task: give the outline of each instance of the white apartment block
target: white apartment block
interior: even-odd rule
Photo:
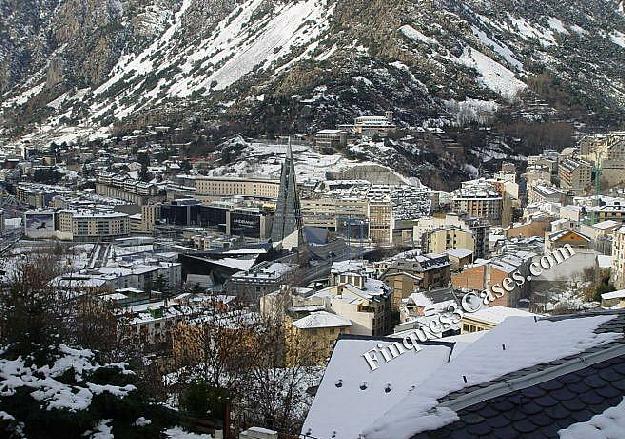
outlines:
[[[232,177],[216,177],[194,176],[182,176],[178,179],[182,179],[185,186],[194,187],[196,191],[197,198],[203,201],[214,201],[224,197],[240,196],[262,198],[277,199],[279,191],[280,180],[275,180],[256,178]]]
[[[497,225],[501,224],[503,207],[503,196],[493,188],[491,184],[478,182],[472,185],[468,185],[452,193],[452,205],[455,212],[462,213],[466,213],[470,216],[484,219],[492,225]]]
[[[566,192],[548,183],[541,183],[536,185],[528,186],[528,204],[541,203],[557,203],[564,204],[567,196]]]

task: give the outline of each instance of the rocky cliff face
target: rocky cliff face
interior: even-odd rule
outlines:
[[[622,3],[610,0],[497,0],[399,0],[391,2],[382,0],[5,0],[1,7],[3,26],[0,30],[0,86],[5,137],[30,131],[36,123],[43,132],[69,125],[96,128],[198,117],[248,133],[308,131],[350,121],[353,116],[392,110],[403,127],[443,126],[457,121],[462,109],[465,122],[484,119],[484,114],[510,102],[527,89],[564,114],[593,118],[599,113],[617,125],[625,102],[625,80],[622,68],[625,57],[625,20]]]

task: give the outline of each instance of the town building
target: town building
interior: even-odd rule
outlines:
[[[612,254],[613,260],[611,274],[611,280],[614,286],[618,289],[625,289],[625,226],[616,231],[614,234],[612,245]]]
[[[465,313],[461,321],[461,334],[473,333],[475,332],[489,330],[500,324],[506,319],[510,317],[533,317],[537,315],[524,310],[505,306],[495,306],[497,305],[484,307],[473,313]]]
[[[251,200],[243,200],[235,198],[231,200],[217,201],[207,204],[202,204],[198,199],[179,199],[166,203],[155,205],[144,206],[142,211],[147,216],[142,216],[142,227],[148,230],[154,230],[157,224],[168,226],[212,228],[230,236],[239,236],[258,239],[269,239],[272,228],[274,214],[272,209],[262,202]]]
[[[536,182],[534,185],[528,185],[528,204],[537,203],[559,203],[564,205],[570,198],[567,193],[567,192],[552,185],[540,182]]]
[[[393,114],[389,111],[383,116],[359,116],[354,119],[354,125],[350,127],[356,135],[369,136],[377,135],[384,137],[396,131],[396,126],[393,122]],[[344,128],[340,126],[339,128]]]
[[[545,167],[548,169],[552,176],[558,174],[558,165],[560,158],[560,152],[553,150],[544,150],[542,154],[536,155],[532,155],[528,156],[528,167],[535,166]]]
[[[42,209],[47,207],[54,197],[65,194],[70,194],[71,190],[62,186],[55,186],[32,183],[21,183],[15,187],[15,197],[19,202],[36,209]]]
[[[537,214],[530,216],[524,223],[516,223],[505,229],[505,234],[507,238],[512,238],[516,237],[527,238],[538,236],[542,237],[550,228],[553,217],[543,214]]]
[[[625,182],[625,132],[613,132],[607,134],[593,135],[584,137],[580,142],[580,156],[588,162],[601,169],[601,178],[610,188],[624,182]]]
[[[474,254],[475,258],[482,258],[486,257],[488,249],[489,223],[483,219],[472,217],[467,214],[450,213],[443,217],[427,217],[419,218],[413,228],[413,241],[421,244],[423,241],[423,236],[434,230],[447,227],[454,227],[469,231],[472,233],[474,241]]]
[[[201,202],[209,202],[218,200],[228,197],[239,196],[253,198],[275,200],[278,196],[280,184],[279,180],[248,177],[232,177],[228,176],[220,177],[214,177],[190,175],[177,175],[176,180],[184,187],[189,187],[195,190],[195,195]]]
[[[563,230],[559,230],[552,232],[546,232],[545,239],[545,252],[550,253],[558,249],[568,246],[574,249],[589,249],[591,246],[591,238],[578,231],[569,229],[565,229]]]
[[[440,254],[452,249],[460,249],[469,251],[471,254],[475,253],[476,242],[472,231],[453,226],[447,226],[427,232],[422,236],[422,250],[427,253],[436,253]]]
[[[296,320],[287,317],[285,323],[287,328],[286,341],[286,365],[297,364],[297,358],[309,364],[325,365],[332,352],[335,343],[339,336],[351,333],[352,322],[348,319],[325,310],[318,310]]]
[[[550,168],[546,166],[540,165],[529,165],[526,170],[524,174],[528,189],[538,184],[545,184],[549,185],[551,182],[551,177],[552,173]]]
[[[473,252],[467,249],[450,249],[445,251],[448,257],[450,262],[450,266],[452,271],[460,271],[466,266],[473,262]]]
[[[454,287],[460,289],[464,288],[466,289],[482,291],[486,290],[490,291],[491,287],[495,285],[503,285],[504,279],[511,278],[513,273],[517,272],[526,277],[529,273],[529,266],[536,253],[520,250],[496,256],[488,260],[475,260],[473,264],[465,266],[462,271],[452,274],[451,280]],[[526,282],[522,285],[515,285],[512,291],[507,292],[502,296],[495,299],[490,305],[500,306],[515,307],[519,306],[519,300],[526,297],[528,290],[528,283]]]
[[[98,174],[96,185],[96,193],[105,196],[125,200],[140,206],[159,199],[159,190],[156,184],[146,182],[133,178],[126,173],[121,173],[117,174],[108,172],[102,172]]]
[[[393,214],[393,206],[389,196],[385,196],[379,198],[369,199],[369,206],[368,216],[369,220],[369,235],[371,240],[376,243],[382,245],[391,245],[393,238],[394,219]]]
[[[621,289],[621,290],[614,291],[601,294],[601,305],[603,308],[614,309],[625,308],[625,290]]]
[[[101,209],[87,209],[75,210],[71,209],[41,210],[26,211],[23,216],[25,236],[34,239],[55,239],[79,242],[109,242],[119,238],[126,237],[131,234],[130,216],[125,213]]]
[[[347,144],[347,132],[343,130],[322,130],[315,133],[315,143],[316,147],[321,149],[325,148],[334,149],[344,148]]]
[[[262,296],[276,290],[282,285],[287,285],[293,280],[297,266],[288,263],[265,261],[246,270],[237,272],[225,283],[226,294],[235,296],[241,300],[250,303],[258,303],[258,299]]]
[[[595,221],[600,222],[611,220],[621,222],[625,222],[625,201],[619,201],[613,201],[605,203],[600,202],[600,206],[590,206],[585,209],[588,216],[593,218]]]
[[[492,225],[501,225],[502,221],[504,197],[488,182],[483,181],[473,184],[463,185],[463,188],[454,191],[452,195],[452,207],[454,212],[465,213],[470,216],[483,219],[487,221]]]
[[[584,195],[591,186],[592,184],[592,169],[591,164],[583,160],[575,159],[563,159],[559,164],[559,172],[560,188],[566,191],[569,191],[576,195]]]
[[[408,251],[383,261],[374,263],[379,278],[392,288],[392,308],[397,309],[402,300],[408,297],[417,289],[429,289],[448,286],[451,278],[451,270],[449,258],[446,254],[422,254],[418,251]]]
[[[343,197],[337,197],[325,195],[320,196],[314,195],[301,198],[301,208],[304,225],[311,227],[323,228],[336,231],[339,227],[340,222],[352,219],[368,219],[369,215],[369,201],[365,196]]]
[[[129,215],[124,213],[108,211],[88,210],[77,211],[71,210],[61,210],[57,212],[58,223],[57,232],[58,239],[79,242],[108,242],[120,238],[129,236],[131,232],[131,228]]]

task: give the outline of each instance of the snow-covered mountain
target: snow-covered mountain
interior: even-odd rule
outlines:
[[[625,103],[625,19],[621,2],[610,0],[395,0],[6,0],[0,1],[2,24],[0,28],[0,82],[2,117],[5,137],[32,131],[36,125],[38,132],[79,125],[81,132],[123,123],[128,126],[181,120],[192,115],[248,133],[308,131],[350,121],[353,116],[392,110],[401,124],[414,127],[455,121],[462,107],[476,117],[512,100],[526,88],[565,113],[608,115],[609,122],[618,123]]]

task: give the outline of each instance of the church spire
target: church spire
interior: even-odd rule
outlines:
[[[272,240],[275,244],[282,243],[282,247],[290,250],[299,247],[304,244],[303,231],[303,224],[299,199],[297,191],[296,177],[294,164],[294,160],[291,137],[289,137],[287,148],[285,161],[282,166],[281,171],[280,184],[275,213],[272,226]]]

